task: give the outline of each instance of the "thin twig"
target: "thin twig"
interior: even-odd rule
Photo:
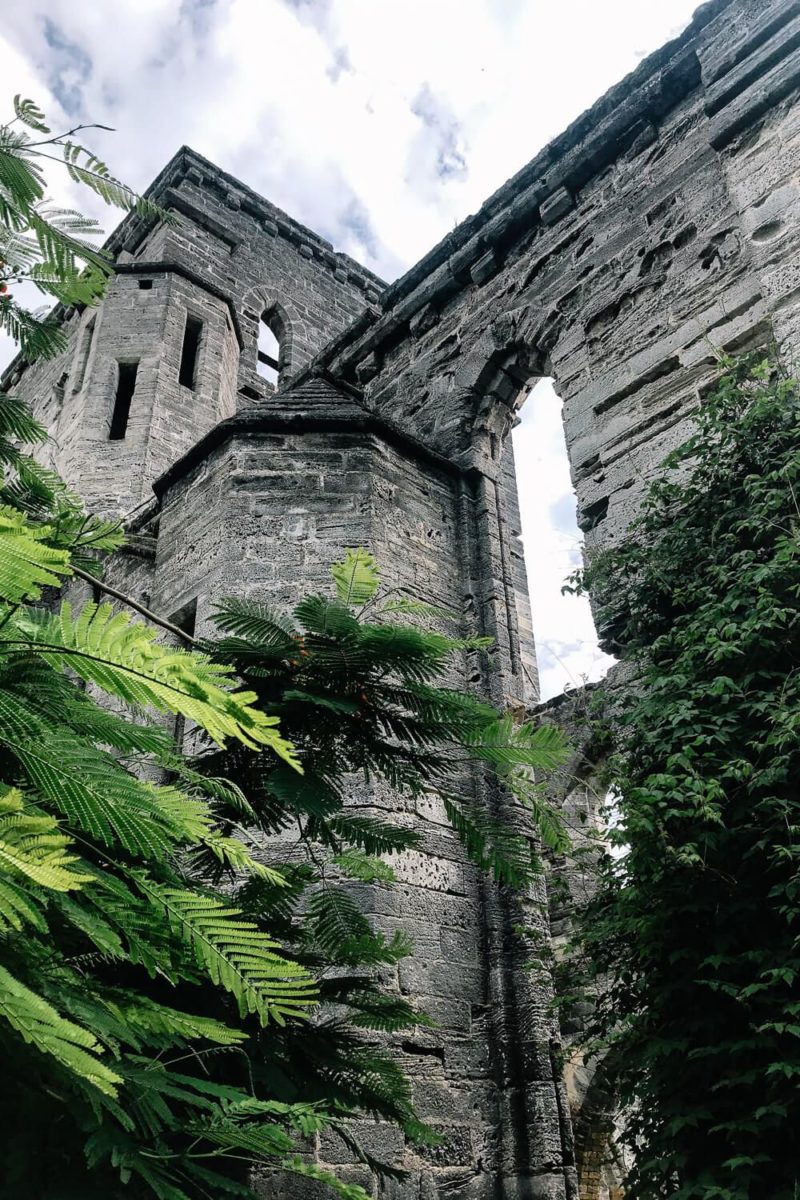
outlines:
[[[100,124],[80,124],[70,129],[46,139],[41,139],[38,141],[30,141],[25,144],[25,149],[37,148],[44,145],[63,145],[63,139],[76,135],[76,133],[94,129],[112,132],[116,132],[114,128]],[[13,120],[10,124],[14,124]]]

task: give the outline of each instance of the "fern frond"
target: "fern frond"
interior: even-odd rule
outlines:
[[[67,896],[59,896],[54,905],[66,921],[86,937],[105,958],[125,958],[125,950],[120,933],[101,912],[103,897],[93,894],[89,903],[86,902],[86,897],[82,896],[77,899]],[[96,877],[91,876],[94,882]]]
[[[399,597],[382,603],[379,610],[382,615],[388,614],[392,615],[397,614],[452,618],[454,613],[445,608],[429,604],[409,597]]]
[[[241,1029],[235,1029],[209,1017],[190,1014],[158,1003],[143,995],[139,995],[134,998],[118,1002],[109,1001],[109,1007],[125,1025],[144,1035],[164,1038],[168,1043],[182,1045],[195,1040],[206,1040],[218,1045],[237,1045],[247,1040],[247,1033]]]
[[[31,265],[28,271],[28,278],[43,292],[52,296],[66,306],[73,304],[93,305],[103,293],[107,280],[107,273],[90,264],[69,274],[59,264],[46,261],[41,261]]]
[[[496,820],[481,806],[455,797],[443,796],[444,805],[449,820],[472,861],[482,868],[491,871],[499,883],[518,888],[528,884],[536,872],[532,843],[529,839],[510,830],[507,824]]]
[[[361,849],[368,855],[377,856],[395,851],[400,851],[412,848],[418,844],[419,836],[414,830],[394,825],[376,818],[344,813],[327,819],[326,824],[343,841]]]
[[[208,798],[216,803],[217,809],[229,810],[245,820],[255,822],[257,815],[251,803],[240,786],[233,780],[212,775],[206,775],[188,765],[185,760],[174,753],[174,746],[171,738],[167,737],[168,745],[164,753],[157,752],[159,762],[185,785],[199,790]],[[292,776],[296,776],[296,772],[291,771]]]
[[[309,898],[307,910],[308,925],[315,942],[332,963],[351,965],[374,965],[395,963],[412,952],[413,944],[406,935],[397,932],[388,941],[383,934],[375,932],[367,919],[351,896],[341,888],[323,887]]]
[[[212,896],[162,886],[139,877],[139,887],[151,903],[164,912],[172,928],[193,950],[197,963],[204,968],[214,983],[231,993],[237,1001],[241,1015],[254,1012],[264,1025],[271,1019],[283,1026],[287,1017],[304,1017],[310,1005],[316,1004],[316,987],[313,980],[302,967],[276,953],[279,946],[252,922],[243,919],[240,910],[226,905]]]
[[[530,810],[536,834],[547,847],[556,854],[566,854],[570,849],[572,844],[561,815],[557,809],[547,801],[544,787],[529,776],[521,772],[516,772],[510,779],[510,788],[514,795]]]
[[[548,724],[535,725],[531,723],[515,724],[512,716],[507,715],[468,733],[464,742],[474,757],[491,764],[498,773],[504,773],[521,767],[526,769],[546,771],[555,769],[564,759],[566,745],[563,733],[557,726]]]
[[[263,782],[265,788],[289,814],[302,813],[323,817],[338,808],[342,801],[342,795],[335,782],[325,775],[305,769],[303,775],[299,775],[282,764],[278,764],[266,777]]]
[[[556,853],[564,853],[569,849],[570,841],[560,816],[544,798],[540,787],[536,781],[536,772],[551,771],[563,762],[566,752],[566,743],[562,731],[554,725],[525,723],[516,726],[512,717],[508,715],[468,733],[463,742],[473,757],[489,764],[512,793],[529,808],[533,816],[536,833],[547,846]]]
[[[21,766],[36,791],[68,819],[92,837],[107,845],[117,844],[148,857],[163,858],[175,843],[175,821],[158,790],[126,773],[111,756],[80,740],[69,731],[51,727],[22,705],[18,699],[0,691],[0,735]]]
[[[226,1150],[243,1152],[256,1160],[271,1159],[280,1154],[284,1154],[293,1147],[293,1138],[280,1126],[264,1122],[252,1123],[237,1123],[228,1119],[224,1119],[211,1123],[197,1123],[189,1125],[187,1131],[189,1135]]]
[[[112,1165],[116,1173],[129,1183],[134,1182],[140,1189],[143,1184],[149,1193],[158,1200],[195,1200],[179,1183],[172,1161],[164,1162],[142,1153],[138,1145],[124,1125],[106,1121],[97,1126],[85,1142],[84,1151],[86,1166],[90,1172],[101,1171],[106,1165]],[[187,1171],[181,1166],[180,1172],[181,1182],[185,1182]],[[122,1107],[118,1105],[114,1112],[118,1121]],[[213,1179],[213,1172],[208,1173]]]
[[[370,1200],[369,1194],[359,1185],[345,1182],[329,1171],[322,1168],[317,1163],[293,1157],[282,1160],[281,1165],[282,1169],[296,1175],[323,1183],[329,1187],[344,1200]]]
[[[52,530],[48,526],[34,527],[23,514],[3,505],[0,509],[0,599],[8,603],[17,604],[27,599],[40,599],[42,586],[60,586],[61,577],[70,575],[69,557],[66,551],[51,547],[44,542]]]
[[[105,252],[93,245],[73,235],[68,224],[63,220],[64,212],[49,205],[37,205],[28,211],[28,221],[31,232],[37,238],[42,259],[54,265],[61,274],[66,287],[79,276],[83,263],[89,263],[94,270],[94,277],[99,279],[103,274],[108,275],[112,269],[111,261]],[[85,218],[80,232],[100,233],[99,225],[93,221],[86,223]]]
[[[331,1123],[331,1115],[318,1103],[299,1102],[291,1103],[269,1099],[264,1100],[249,1096],[228,1106],[226,1113],[229,1117],[246,1118],[268,1115],[278,1118],[289,1127],[306,1137],[327,1128]]]
[[[14,213],[7,211],[3,215],[3,222],[19,229],[26,224],[26,210],[43,197],[43,174],[40,164],[26,154],[28,136],[5,126],[0,129],[0,183],[7,198],[7,209],[12,208]]]
[[[42,443],[48,440],[48,432],[42,424],[35,420],[27,403],[18,397],[4,393],[0,393],[0,436],[14,438],[24,443]]]
[[[346,550],[344,561],[331,565],[331,573],[335,582],[337,597],[340,602],[348,607],[361,607],[373,597],[379,586],[379,574],[376,560],[372,554],[362,548]]]
[[[157,642],[155,629],[133,620],[125,613],[115,613],[111,605],[86,604],[75,620],[69,602],[63,602],[59,616],[31,610],[15,623],[27,636],[31,649],[38,649],[46,661],[63,669],[66,665],[87,681],[132,705],[180,714],[203,728],[216,743],[223,746],[229,738],[235,738],[253,750],[266,746],[299,770],[299,764],[290,745],[276,730],[278,720],[252,706],[257,697],[253,692],[233,690],[229,682],[230,668],[213,662],[204,655],[177,650]]]
[[[29,127],[40,133],[49,133],[50,129],[45,123],[45,115],[32,99],[22,98],[21,94],[15,94],[13,101],[13,105],[16,118]]]
[[[43,888],[62,892],[79,889],[84,884],[91,881],[92,877],[75,869],[77,857],[68,851],[72,841],[60,832],[56,822],[48,815],[26,811],[22,793],[13,787],[0,797],[0,867],[29,880]]]
[[[347,1005],[351,1010],[348,1017],[349,1022],[356,1027],[391,1032],[416,1026],[431,1028],[436,1026],[436,1022],[398,995],[382,992],[377,984],[361,971],[355,976],[336,975],[325,980],[320,986],[320,1000],[326,1004]]]
[[[265,880],[274,886],[281,887],[285,883],[280,872],[256,860],[242,841],[233,837],[227,837],[214,831],[203,835],[199,849],[203,849],[210,853],[219,865],[232,874],[245,873]],[[194,862],[198,861],[195,851]]]
[[[67,170],[73,180],[88,187],[109,205],[128,211],[134,210],[144,217],[164,219],[167,215],[157,204],[145,197],[141,196],[109,174],[108,168],[85,148],[72,146],[84,154],[84,162],[81,166],[75,158],[65,159]]]
[[[492,646],[492,638],[451,638],[439,633],[425,632],[411,626],[367,623],[360,627],[360,646],[372,663],[386,670],[396,671],[404,680],[429,681],[440,673],[451,654],[457,651],[472,649],[486,650]]]
[[[385,883],[394,882],[396,877],[392,868],[378,857],[366,854],[358,848],[352,847],[333,858],[333,862],[348,878],[362,882],[372,883],[376,882]]]
[[[40,932],[46,932],[47,926],[38,903],[26,890],[18,886],[9,879],[0,877],[0,932],[6,932],[11,929],[19,931],[27,923]]]
[[[45,1054],[49,1054],[71,1073],[106,1095],[115,1097],[122,1078],[101,1062],[98,1056],[104,1050],[93,1034],[61,1016],[51,1005],[12,976],[4,967],[0,966],[0,1016],[26,1041]]]
[[[256,601],[232,597],[220,601],[215,613],[215,622],[219,628],[226,632],[237,635],[263,649],[274,647],[290,649],[297,635],[297,628],[289,617],[278,613]]]
[[[251,877],[244,882],[234,895],[235,902],[245,913],[276,925],[289,925],[300,900],[308,888],[316,879],[316,872],[309,863],[280,863],[281,886],[276,886],[264,879]]]
[[[0,329],[4,330],[20,346],[20,352],[27,361],[52,358],[65,351],[68,346],[67,338],[57,321],[51,316],[43,317],[30,311],[6,296],[0,299]]]
[[[9,472],[0,488],[0,503],[15,509],[34,519],[52,521],[61,526],[62,495],[66,490],[56,474],[43,466],[29,455],[20,453],[3,440],[2,445],[2,458],[16,473]],[[61,550],[69,547],[56,545],[57,539],[52,533],[47,540]]]

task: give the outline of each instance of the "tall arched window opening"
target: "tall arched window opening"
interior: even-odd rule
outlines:
[[[529,576],[532,614],[542,696],[545,700],[585,681],[600,679],[614,660],[600,649],[588,599],[560,592],[565,578],[582,563],[582,532],[577,523],[576,499],[571,477],[561,413],[561,402],[550,378],[540,378],[524,402],[513,437],[517,474],[522,533]]]
[[[275,316],[265,312],[261,318],[259,324],[257,359],[257,373],[266,381],[277,387],[281,368],[281,345],[280,336],[281,330]]]

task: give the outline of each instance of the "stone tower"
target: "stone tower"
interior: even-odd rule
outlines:
[[[154,225],[129,216],[109,241],[119,269],[98,309],[61,313],[70,348],[60,359],[32,367],[12,363],[7,379],[53,432],[52,462],[96,510],[125,512],[136,538],[116,569],[126,590],[166,615],[203,626],[215,598],[235,592],[285,604],[326,581],[328,565],[349,545],[369,546],[390,585],[446,609],[453,630],[489,634],[498,645],[490,676],[467,663],[462,679],[501,705],[520,709],[536,701],[536,672],[509,431],[528,384],[551,375],[560,393],[581,523],[590,544],[601,545],[625,529],[650,471],[683,434],[716,369],[716,353],[777,341],[790,354],[800,348],[800,2],[796,0],[710,0],[681,36],[641,64],[408,272],[390,287],[189,149],[181,149],[149,189],[174,220]],[[597,1101],[587,1072],[561,1073],[560,1035],[550,1014],[551,984],[512,929],[520,924],[547,935],[545,886],[528,898],[504,895],[467,864],[436,806],[418,804],[395,817],[421,830],[425,853],[402,856],[396,891],[363,895],[380,929],[410,929],[416,951],[398,967],[396,982],[440,1023],[399,1045],[421,1115],[441,1130],[443,1145],[423,1156],[406,1150],[385,1127],[363,1131],[372,1149],[409,1167],[397,1197],[525,1197],[534,1200],[610,1200]],[[324,1141],[319,1158],[357,1179],[343,1147]],[[387,799],[373,793],[356,799],[367,811],[386,809]]]

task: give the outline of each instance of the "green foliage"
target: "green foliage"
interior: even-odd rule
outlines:
[[[800,773],[800,559],[800,385],[763,362],[724,363],[724,376],[698,412],[694,435],[670,456],[649,492],[641,515],[622,543],[594,560],[578,586],[591,587],[600,607],[600,625],[635,666],[639,680],[622,706],[609,695],[608,715],[620,730],[620,750],[612,764],[614,856],[606,858],[598,892],[585,915],[580,943],[599,993],[593,1036],[610,1047],[628,1120],[626,1136],[634,1161],[625,1196],[713,1200],[796,1200],[800,1181],[794,1131],[800,1120],[800,956],[797,933],[800,910],[800,812],[797,783]]]
[[[381,857],[417,846],[418,831],[376,811],[347,811],[344,801],[355,774],[384,782],[399,799],[441,795],[470,854],[502,882],[525,885],[535,868],[532,829],[519,834],[455,797],[483,766],[535,816],[542,810],[534,773],[559,760],[553,732],[515,725],[472,697],[434,685],[450,656],[477,644],[409,627],[366,620],[364,605],[376,595],[377,571],[364,582],[359,552],[334,570],[338,587],[359,598],[359,609],[316,595],[299,602],[293,621],[240,602],[228,603],[219,619],[225,636],[201,653],[179,652],[158,642],[153,630],[104,605],[87,604],[75,615],[66,601],[56,613],[35,605],[43,587],[72,573],[70,537],[79,548],[115,545],[115,531],[76,520],[69,500],[63,521],[43,522],[10,507],[0,514],[0,537],[10,544],[0,571],[0,887],[0,1049],[9,1067],[0,1116],[9,1132],[11,1184],[55,1197],[56,1180],[90,1181],[98,1190],[131,1179],[157,1197],[182,1200],[206,1186],[246,1196],[231,1162],[261,1160],[295,1173],[296,1104],[312,1104],[317,1122],[337,1122],[357,1110],[399,1123],[411,1141],[431,1142],[433,1136],[414,1114],[409,1084],[380,1038],[428,1020],[405,1000],[384,990],[377,972],[411,952],[407,936],[376,931],[351,888],[391,886],[395,872]],[[134,711],[188,715],[210,743],[194,764],[181,760],[164,728],[99,708],[79,679]],[[297,825],[300,851],[287,862],[266,862],[263,836]],[[55,1121],[61,1131],[57,1154],[45,1154],[41,1139]],[[243,1087],[240,1069],[219,1056],[234,1049],[248,1064]],[[301,1020],[317,1001],[325,1013],[310,1030]],[[283,1105],[271,1127],[264,1124],[264,1104]],[[558,846],[561,830],[542,821],[540,829]],[[172,772],[173,782],[152,782],[153,767]],[[392,1171],[356,1150],[374,1170]]]
[[[362,606],[372,599],[379,586],[377,564],[373,556],[363,549],[347,550],[345,559],[331,568],[336,587],[337,597],[342,604],[355,607]]]
[[[139,886],[165,916],[173,930],[192,948],[197,964],[208,973],[213,982],[232,994],[238,1000],[240,1016],[256,1013],[264,1026],[272,1019],[283,1025],[287,1017],[304,1015],[307,1006],[316,1002],[316,990],[310,976],[298,965],[275,953],[278,943],[266,938],[256,922],[241,919],[241,911],[212,896],[200,895],[198,891],[163,887],[140,881]]]
[[[53,1058],[70,1074],[106,1095],[115,1096],[122,1078],[102,1063],[97,1056],[106,1049],[87,1029],[63,1017],[40,995],[32,991],[0,966],[0,1016],[17,1033],[40,1052]]]
[[[25,598],[40,599],[42,586],[59,586],[59,577],[69,573],[68,556],[66,552],[43,543],[50,531],[47,527],[35,528],[23,515],[8,508],[0,508],[0,593],[9,603],[18,603]]]
[[[24,620],[18,617],[7,640],[16,647],[36,648],[45,661],[58,668],[67,668],[133,707],[180,714],[202,727],[218,745],[233,737],[254,750],[266,745],[294,766],[296,762],[289,745],[276,733],[277,720],[252,707],[254,692],[233,691],[228,685],[231,667],[211,661],[202,655],[168,647],[157,641],[157,630],[131,619],[126,613],[115,612],[110,604],[85,604],[75,620],[69,603],[64,601],[57,616],[42,610],[29,612]],[[0,541],[0,571],[3,545]],[[3,531],[0,511],[0,537]]]
[[[317,1000],[318,986],[307,968],[282,954],[263,917],[246,917],[224,895],[191,874],[192,857],[207,855],[237,877],[281,890],[285,880],[254,857],[214,810],[221,797],[228,808],[247,804],[237,785],[197,774],[175,754],[169,722],[180,714],[221,748],[234,738],[247,754],[262,750],[280,757],[290,775],[297,769],[291,747],[222,665],[158,642],[154,630],[104,605],[44,607],[42,589],[57,587],[77,570],[98,573],[98,554],[114,550],[122,540],[115,524],[89,517],[64,485],[19,446],[44,442],[46,433],[18,398],[0,395],[0,1048],[5,1073],[0,1101],[4,1196],[105,1197],[122,1189],[171,1200],[210,1194],[250,1194],[231,1177],[230,1161],[266,1160],[294,1171],[295,1139],[330,1120],[324,1107],[274,1101],[267,1080],[260,1088],[227,1058],[267,1025],[302,1019]],[[156,213],[111,178],[105,166],[83,149],[60,138],[36,141],[6,125],[0,132],[0,277],[28,278],[63,303],[92,303],[101,293],[111,264],[82,237],[97,232],[93,223],[45,203],[42,165],[61,146],[69,174],[111,202]],[[3,282],[0,321],[30,357],[55,353],[63,343],[55,322],[28,313],[9,298]],[[16,98],[16,122],[45,135],[44,116],[31,102]],[[117,711],[99,706],[95,697],[110,698]]]
[[[378,593],[379,577],[375,561],[362,550],[350,551],[343,562],[332,567],[337,598],[313,595],[300,600],[291,619],[254,602],[226,600],[216,618],[224,636],[203,648],[221,661],[234,664],[291,741],[304,772],[302,777],[279,766],[253,779],[226,756],[204,760],[221,774],[233,775],[243,787],[263,829],[273,833],[303,814],[308,820],[308,834],[339,856],[337,862],[354,870],[354,848],[371,857],[415,844],[413,831],[369,815],[352,814],[342,806],[348,778],[358,773],[367,782],[381,780],[412,799],[438,791],[459,814],[453,825],[471,849],[494,847],[482,864],[492,866],[499,881],[523,884],[536,868],[532,836],[534,832],[552,851],[563,852],[567,844],[562,824],[544,801],[539,775],[553,769],[563,759],[564,741],[557,727],[515,722],[471,695],[435,684],[455,654],[468,649],[487,650],[486,639],[463,639],[393,621],[369,619],[368,607]],[[469,787],[470,765],[483,764],[533,819],[529,836],[516,834],[500,820],[493,823],[476,807],[467,833],[467,805],[456,797]]]
[[[135,209],[146,216],[165,216],[153,203],[139,196],[111,175],[107,165],[86,147],[66,135],[52,134],[42,113],[32,100],[14,97],[14,119],[0,126],[0,326],[18,342],[26,358],[50,357],[63,349],[65,342],[56,319],[31,313],[8,293],[8,283],[33,282],[39,290],[66,306],[94,304],[102,295],[113,266],[109,257],[90,240],[102,232],[96,222],[71,209],[58,208],[45,199],[44,165],[49,162],[60,163],[73,181],[88,188],[110,205],[127,210]]]
[[[228,1171],[211,1167],[232,1153],[282,1162],[295,1142],[279,1120],[268,1137],[258,1104],[270,1097],[211,1078],[202,1056],[243,1043],[256,1027],[303,1017],[318,998],[318,987],[309,969],[285,956],[260,919],[246,918],[228,898],[186,877],[187,855],[206,853],[222,868],[280,890],[283,876],[254,860],[214,811],[214,798],[237,799],[236,787],[213,781],[203,795],[202,778],[187,768],[192,790],[146,781],[140,768],[173,763],[172,739],[165,730],[102,710],[76,683],[76,675],[139,708],[188,715],[221,747],[233,736],[248,754],[265,746],[280,753],[287,772],[294,773],[292,748],[276,735],[275,721],[252,707],[253,694],[237,690],[228,672],[204,656],[174,651],[155,642],[153,631],[91,603],[74,619],[67,605],[55,616],[31,605],[43,586],[71,573],[70,551],[52,544],[59,536],[51,524],[35,524],[22,511],[0,511],[0,952],[0,1048],[6,1068],[0,1118],[11,1137],[3,1151],[11,1187],[47,1196],[68,1179],[90,1177],[98,1189],[134,1177],[155,1196],[183,1200],[207,1185],[229,1186]],[[180,1047],[190,1047],[197,1074],[173,1071]],[[55,1122],[63,1134],[54,1155],[37,1142]]]

